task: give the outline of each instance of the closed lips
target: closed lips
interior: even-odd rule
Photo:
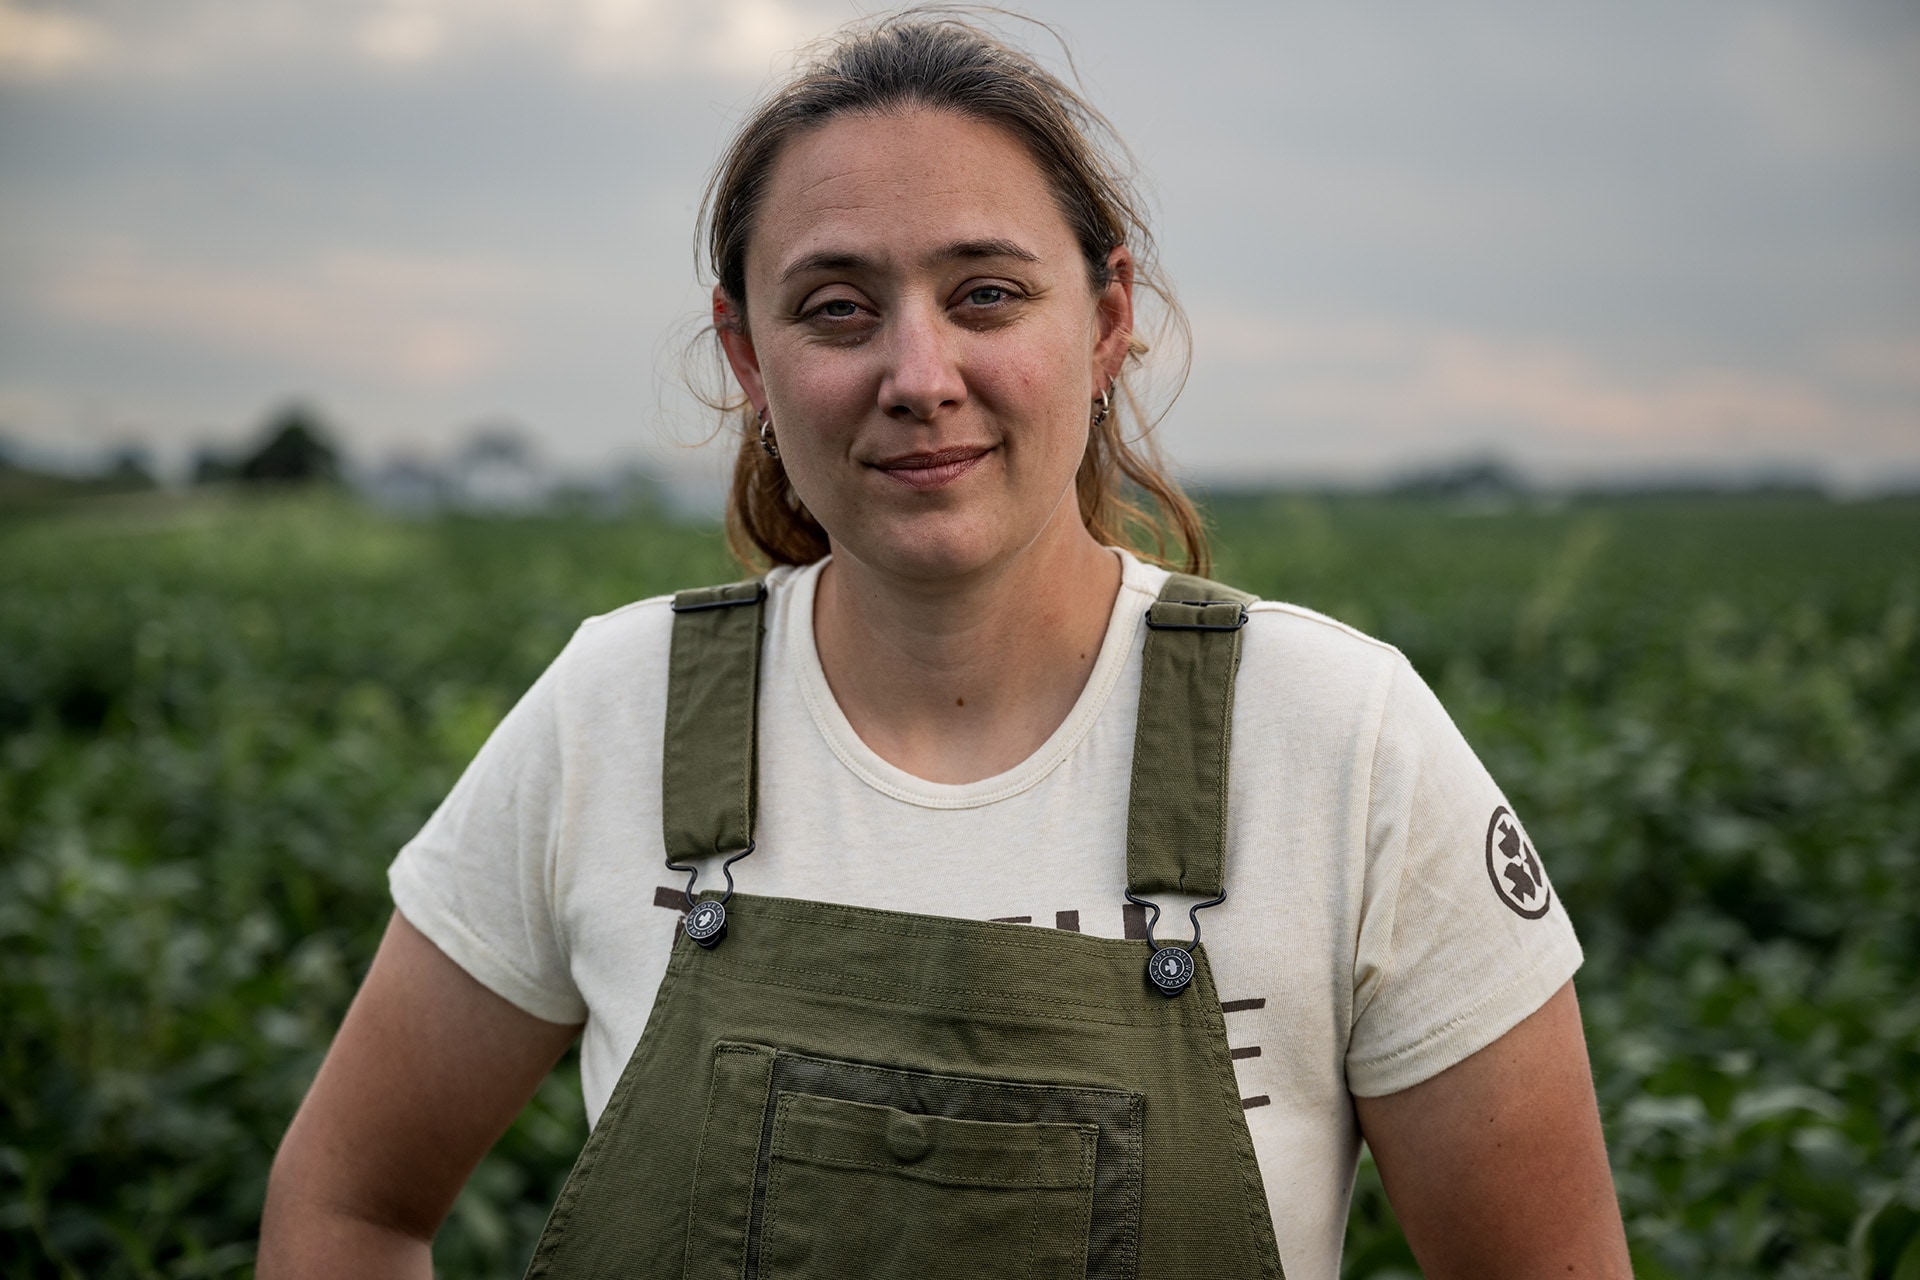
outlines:
[[[871,464],[876,469],[905,484],[918,489],[933,489],[949,483],[963,474],[992,450],[988,446],[969,446],[899,456]]]

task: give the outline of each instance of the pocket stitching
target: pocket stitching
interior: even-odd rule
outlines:
[[[785,1170],[780,1167],[777,1158],[770,1157],[773,1166],[769,1170],[769,1178],[763,1211],[766,1217],[762,1226],[760,1242],[760,1257],[757,1261],[756,1272],[763,1274],[765,1254],[775,1234],[779,1217],[779,1200],[776,1193]],[[771,1144],[776,1148],[780,1145],[781,1133],[785,1126],[788,1113],[788,1104],[784,1096],[776,1104],[776,1112]]]
[[[702,1124],[700,1139],[695,1156],[693,1186],[699,1188],[701,1167],[709,1152],[708,1138],[715,1120],[715,1110],[718,1098],[711,1081],[718,1079],[720,1061],[723,1055],[757,1056],[767,1052],[761,1047],[739,1043],[721,1042],[716,1044],[706,1110]],[[697,1217],[690,1210],[685,1234],[687,1254],[691,1255]],[[744,1275],[746,1260],[746,1240],[742,1238],[739,1271]]]
[[[847,1073],[882,1081],[895,1077],[913,1077],[942,1084],[954,1083],[1033,1097],[1058,1097],[1073,1101],[1092,1099],[1123,1104],[1126,1118],[1125,1132],[1134,1138],[1123,1146],[1117,1183],[1122,1197],[1121,1228],[1102,1259],[1110,1258],[1119,1275],[1131,1278],[1138,1275],[1140,1254],[1139,1233],[1144,1184],[1143,1163],[1144,1097],[1137,1091],[1103,1086],[1056,1084],[1001,1080],[905,1067],[890,1067],[782,1050],[779,1058],[827,1069],[831,1074]],[[1092,1242],[1089,1234],[1084,1265],[1092,1266]],[[1094,1204],[1088,1206],[1089,1233]],[[1093,1161],[1098,1171],[1097,1147]]]
[[[799,1053],[788,1053],[784,1056],[876,1076],[911,1076],[927,1080],[951,1081],[992,1090],[1040,1094],[1056,1094],[1071,1097],[1094,1095],[1117,1100],[1128,1099],[1130,1114],[1139,1096],[1136,1091],[1100,1086],[1080,1086],[1009,1081],[908,1068],[894,1068]]]
[[[1039,1216],[1038,1187],[1031,1187],[1028,1196],[1028,1212],[1029,1222],[1028,1247],[1026,1251],[1026,1280],[1033,1280],[1037,1246],[1037,1231]],[[1034,1157],[1037,1178],[1039,1156],[1036,1150]],[[1086,1187],[1087,1199],[1091,1200],[1092,1189],[1090,1184]]]
[[[1091,1212],[1092,1191],[1091,1170],[1094,1135],[1081,1133],[1083,1183],[1065,1186],[1040,1183],[1038,1178],[1039,1152],[1034,1151],[1035,1175],[1025,1183],[981,1182],[966,1180],[961,1185],[1004,1186],[1025,1186],[1027,1190],[1029,1227],[1025,1275],[1028,1280],[1033,1280],[1037,1256],[1037,1236],[1040,1217],[1039,1193],[1044,1190],[1082,1191],[1086,1210],[1080,1217],[1083,1224]],[[782,1165],[812,1161],[837,1167],[860,1167],[873,1168],[909,1177],[913,1175],[895,1166],[866,1162],[808,1158],[804,1161],[774,1154],[766,1194],[766,1217],[761,1236],[761,1253],[757,1269],[765,1274],[765,1253],[774,1241],[781,1212],[778,1190],[787,1171]],[[788,1103],[784,1099],[777,1104],[772,1143],[779,1147],[788,1114]],[[1079,1271],[1085,1272],[1087,1250],[1085,1226],[1072,1234]]]
[[[722,1039],[713,1044],[714,1060],[768,1056],[774,1060],[769,1091],[914,1111],[915,1104],[895,1100],[896,1084],[911,1096],[930,1087],[938,1097],[975,1097],[982,1106],[997,1094],[1025,1117],[1010,1123],[1065,1123],[1094,1129],[1081,1135],[1078,1184],[1052,1183],[1031,1188],[1030,1207],[1046,1199],[1042,1192],[1080,1192],[1070,1255],[1060,1255],[1067,1275],[1080,1276],[1094,1263],[1097,1242],[1102,1275],[1137,1276],[1140,1256],[1139,1218],[1143,1194],[1141,1145],[1144,1098],[1137,1090],[1092,1084],[1010,1080],[916,1067],[891,1066],[786,1050],[747,1041]],[[785,1184],[800,1173],[792,1166],[815,1158],[781,1158],[781,1168],[769,1168],[776,1134],[782,1146],[794,1145],[796,1119],[769,1096],[760,1146],[760,1181],[755,1207],[737,1255],[750,1274],[758,1274],[768,1252],[778,1253],[777,1233],[789,1216],[780,1200]],[[1006,1184],[961,1177],[944,1179],[954,1187],[1011,1190]],[[1024,1270],[1006,1275],[1051,1280],[1054,1267],[1040,1268],[1036,1256]],[[975,1103],[950,1111],[936,1105],[925,1114],[968,1120]],[[1109,1124],[1118,1143],[1110,1175],[1107,1170]],[[831,1154],[819,1162],[830,1167],[850,1167]],[[1037,1248],[1038,1219],[1030,1219],[1031,1248]],[[1091,1234],[1097,1210],[1103,1227],[1098,1240]],[[790,1080],[780,1062],[803,1070]],[[882,1164],[877,1173],[905,1172]],[[1066,1115],[1054,1110],[1063,1102],[1069,1105]]]
[[[906,996],[895,997],[863,990],[841,991],[832,984],[845,983],[858,987],[863,984],[902,990],[913,990],[895,982],[791,966],[760,966],[746,961],[715,962],[711,968],[712,976],[749,984],[772,986],[805,991],[847,994],[863,1000],[961,1012],[980,1012],[977,1005]],[[1163,1024],[1170,1020],[1192,1025],[1202,1020],[1179,1011],[1170,1018],[1161,1011],[1142,1011],[1138,1017],[1096,1017],[1091,1014],[1070,1011],[1080,1009],[1103,1010],[1109,1007],[1058,997],[1008,996],[1004,993],[971,988],[928,988],[962,997],[973,996],[1006,1004],[1037,1004],[1063,1006],[1068,1012],[1044,1011],[1049,1016],[1101,1024],[1133,1027]],[[777,973],[828,980],[818,984],[778,980]]]
[[[1039,1180],[1037,1169],[1040,1163],[1038,1153],[1034,1155],[1035,1174],[1029,1178],[1010,1179],[972,1178],[956,1175],[928,1176],[896,1163],[885,1163],[815,1155],[785,1155],[775,1152],[771,1158],[793,1164],[813,1164],[836,1168],[878,1170],[932,1185],[1023,1188],[1035,1191],[1084,1190],[1092,1192],[1092,1181],[1064,1182],[1048,1182]]]

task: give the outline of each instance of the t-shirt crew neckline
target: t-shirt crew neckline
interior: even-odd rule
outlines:
[[[1121,549],[1113,549],[1122,563],[1122,578],[1095,666],[1068,716],[1033,754],[1007,771],[969,783],[952,784],[929,781],[891,764],[871,749],[853,729],[832,693],[819,659],[813,624],[815,592],[825,559],[794,572],[777,626],[785,630],[786,655],[798,672],[798,685],[814,725],[840,763],[865,784],[894,799],[930,809],[959,810],[994,804],[1035,787],[1071,756],[1095,725],[1127,665],[1145,608],[1159,591],[1155,570]]]

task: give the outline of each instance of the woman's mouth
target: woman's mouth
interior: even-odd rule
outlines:
[[[968,472],[983,458],[993,451],[991,446],[960,446],[936,451],[902,454],[870,464],[888,477],[913,489],[926,491],[944,487]]]

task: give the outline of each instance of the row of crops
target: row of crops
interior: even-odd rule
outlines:
[[[1330,613],[1399,644],[1436,688],[1524,816],[1589,951],[1579,988],[1622,1202],[1641,1277],[1850,1276],[1920,1280],[1920,503],[1831,504],[1809,498],[1627,499],[1467,512],[1437,502],[1244,496],[1215,502],[1222,578]],[[0,1261],[0,1276],[230,1276],[246,1274],[270,1156],[364,968],[387,914],[383,868],[579,619],[644,594],[733,576],[712,532],[655,519],[397,522],[331,499],[138,500],[0,517]],[[554,1075],[460,1200],[436,1253],[447,1276],[515,1275],[583,1133],[577,1078]],[[1364,1166],[1349,1234],[1348,1276],[1413,1272],[1375,1176]]]

